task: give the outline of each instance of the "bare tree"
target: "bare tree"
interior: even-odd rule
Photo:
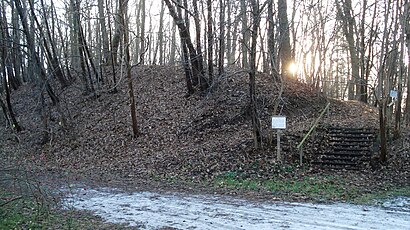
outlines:
[[[129,31],[128,20],[127,16],[128,0],[119,0],[118,3],[119,6],[120,22],[121,27],[120,27],[123,31],[120,33],[124,35],[123,36],[125,53],[125,61],[127,72],[128,86],[130,101],[130,107],[132,122],[132,128],[134,137],[138,137],[140,134],[137,123],[136,109],[136,105],[133,87],[133,85],[131,73],[131,63],[130,52],[129,45],[130,47],[129,36]]]
[[[165,63],[164,60],[164,51],[165,53],[164,46],[164,35],[165,37],[164,30],[164,19],[165,5],[163,1],[161,1],[161,7],[159,23],[158,36],[158,40],[157,42],[159,50],[159,64],[162,65]]]
[[[207,18],[208,16],[207,23],[207,35],[208,47],[207,51],[208,57],[208,78],[210,82],[210,84],[212,84],[214,71],[213,70],[213,45],[214,41],[213,36],[213,25],[212,6],[212,0],[207,0]]]
[[[34,5],[32,0],[29,0],[30,9],[32,17],[32,18],[35,22],[42,38],[43,42],[43,46],[46,52],[46,56],[52,70],[53,75],[55,75],[58,80],[63,88],[68,86],[70,84],[69,83],[65,76],[64,72],[62,70],[57,53],[55,43],[52,41],[54,40],[51,35],[50,28],[47,17],[45,11],[45,7],[44,2],[45,1],[41,0],[41,3],[44,15],[44,19],[45,27],[46,31],[43,31],[42,26],[39,22],[35,13],[35,10]]]
[[[103,59],[102,57],[104,63],[109,63],[110,58],[109,53],[109,41],[106,23],[106,17],[104,4],[104,0],[98,0],[98,8],[99,26],[101,34],[103,57]]]
[[[1,26],[2,52],[2,61],[4,74],[7,74],[8,78],[8,83],[10,83],[11,87],[16,90],[21,84],[20,80],[19,79],[16,75],[13,69],[14,69],[13,63],[12,58],[13,60],[12,52],[13,51],[9,49],[13,46],[12,44],[13,42],[11,37],[9,33],[9,30],[7,24],[7,20],[5,11],[5,7],[3,6],[1,10],[4,11],[0,13]],[[6,91],[7,93],[7,88]]]
[[[225,31],[227,27],[226,28],[225,16],[225,12],[226,4],[224,0],[220,0],[219,3],[220,7],[219,18],[219,43],[218,62],[218,73],[220,76],[223,75],[224,71],[224,67],[225,51],[226,53],[225,46]]]
[[[208,81],[204,77],[200,68],[201,66],[201,60],[199,60],[200,57],[192,42],[186,22],[182,17],[182,16],[177,13],[173,4],[168,0],[164,0],[168,8],[170,14],[174,20],[179,30],[180,35],[181,39],[182,47],[186,46],[189,52],[189,60],[186,60],[185,65],[189,65],[190,67],[186,66],[185,68],[192,68],[192,76],[186,75],[187,86],[193,82],[192,79],[198,79],[199,84],[202,91],[205,91],[209,86]],[[189,88],[187,93],[190,94]]]
[[[268,37],[267,42],[268,50],[268,54],[270,69],[270,73],[272,77],[274,84],[279,84],[279,92],[276,94],[279,95],[275,98],[274,105],[273,114],[277,115],[280,102],[281,102],[284,89],[284,76],[281,74],[279,74],[278,67],[278,55],[276,47],[276,39],[275,22],[273,0],[268,0],[268,20],[267,18],[268,28],[267,35]]]
[[[336,4],[339,17],[343,22],[342,26],[343,32],[346,38],[348,44],[348,48],[350,57],[350,62],[352,69],[352,81],[355,82],[356,88],[356,93],[361,101],[365,101],[364,97],[367,95],[361,94],[360,90],[362,90],[361,85],[359,62],[358,55],[356,49],[356,42],[354,36],[356,33],[355,29],[356,25],[355,20],[352,14],[352,4],[351,0],[345,0],[340,2],[336,0]],[[354,99],[352,97],[353,93],[350,93],[350,99]]]
[[[198,55],[198,68],[201,72],[202,75],[204,75],[204,71],[203,56],[201,38],[201,32],[200,17],[199,13],[197,0],[193,0],[193,4],[194,16],[193,14],[195,27],[196,37],[196,47]],[[195,78],[191,80],[195,86],[199,84],[199,79],[197,78]]]
[[[260,24],[261,18],[261,14],[262,10],[267,3],[267,1],[261,8],[260,5],[259,0],[251,0],[252,8],[252,21],[251,38],[250,61],[249,82],[250,104],[250,111],[252,122],[253,131],[254,139],[254,147],[257,148],[261,146],[262,144],[261,128],[259,119],[259,115],[257,110],[256,91],[256,84],[255,80],[256,76],[256,62],[257,44],[258,32]]]
[[[289,69],[290,64],[294,62],[293,60],[293,56],[292,51],[290,44],[290,40],[289,25],[287,13],[287,0],[278,0],[278,11],[279,33],[279,57],[281,64],[281,73],[285,78],[291,76]]]
[[[140,33],[139,31],[139,36],[141,40],[140,45],[140,50],[141,54],[139,56],[139,63],[144,66],[145,58],[144,56],[146,48],[145,46],[146,46],[145,40],[146,42],[145,35],[145,26],[146,22],[145,21],[146,17],[146,13],[145,0],[140,0],[139,6],[140,14],[141,12],[140,19],[141,20],[140,23],[139,27]]]
[[[112,44],[111,49],[112,60],[113,64],[118,65],[118,50],[122,50],[120,47],[121,41],[123,37],[123,34],[122,34],[124,31],[120,22],[121,22],[121,13],[119,12],[120,8],[120,6],[118,6],[118,8],[117,12],[114,17],[114,22],[115,28],[111,43]]]
[[[27,46],[31,56],[31,58],[35,64],[36,64],[39,71],[40,78],[45,86],[45,88],[53,104],[56,105],[59,103],[59,99],[57,95],[55,94],[53,89],[49,82],[47,80],[47,75],[43,65],[39,56],[35,48],[35,44],[34,43],[35,39],[32,36],[29,31],[29,27],[27,21],[27,17],[26,12],[23,8],[21,4],[21,0],[17,0],[13,2],[16,4],[15,5],[20,17],[23,29],[23,33],[25,34],[26,38]]]
[[[387,1],[384,6],[384,27],[385,29],[383,33],[382,40],[380,58],[379,57],[378,76],[377,75],[378,83],[377,96],[379,111],[379,118],[380,140],[381,145],[380,150],[380,161],[385,164],[388,158],[388,151],[387,147],[389,127],[388,116],[388,104],[390,99],[388,95],[389,95],[391,84],[391,80],[390,76],[392,75],[395,68],[394,65],[395,65],[394,61],[390,55],[391,51],[390,41],[393,28],[392,26],[393,22],[389,21],[392,8],[392,1]]]
[[[242,28],[242,32],[241,30],[242,36],[242,61],[242,67],[244,68],[248,68],[248,58],[249,40],[251,35],[250,34],[248,26],[247,6],[246,1],[240,1],[241,7],[241,12]]]
[[[0,11],[0,30],[1,28],[0,37],[1,59],[1,65],[2,73],[1,71],[2,79],[2,88],[0,84],[0,101],[3,112],[7,121],[11,122],[11,127],[17,131],[21,131],[22,130],[20,126],[17,121],[13,108],[11,104],[10,92],[9,83],[6,79],[8,75],[10,81],[13,74],[10,64],[12,63],[6,60],[10,60],[10,52],[8,49],[9,45],[7,43],[10,38],[6,31],[8,30],[7,25],[6,18],[4,12],[4,6]],[[4,89],[6,102],[7,106],[6,106],[1,98]]]
[[[407,93],[405,113],[405,121],[408,126],[410,123],[410,86],[410,36],[410,2],[407,0],[405,0],[404,3],[403,24],[403,33],[405,33],[405,41],[407,49],[407,59],[408,57],[407,64]]]

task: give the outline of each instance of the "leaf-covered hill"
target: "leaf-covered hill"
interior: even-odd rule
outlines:
[[[111,93],[112,86],[104,85],[99,90],[98,97],[83,96],[80,81],[63,90],[60,95],[61,100],[60,108],[67,124],[63,127],[62,117],[55,107],[50,107],[48,129],[44,130],[39,108],[41,104],[38,92],[26,85],[12,94],[13,104],[20,122],[24,129],[21,133],[13,133],[8,129],[2,131],[2,147],[9,153],[15,152],[24,153],[25,159],[30,159],[50,170],[68,169],[77,173],[102,177],[115,175],[125,178],[150,178],[154,177],[171,178],[175,177],[196,180],[214,177],[226,172],[242,172],[260,177],[269,177],[276,169],[276,144],[271,142],[274,131],[269,128],[274,105],[280,85],[274,82],[270,76],[265,74],[257,74],[258,107],[262,129],[264,145],[263,149],[253,150],[251,122],[247,112],[248,104],[248,75],[243,71],[232,69],[222,76],[217,78],[210,91],[203,95],[194,95],[187,98],[183,71],[175,67],[157,66],[133,67],[133,77],[137,108],[138,125],[142,135],[137,138],[132,138],[128,92],[126,79],[120,76],[117,93]],[[330,109],[321,123],[337,126],[377,127],[377,113],[375,109],[357,102],[346,102],[326,99],[309,86],[294,79],[286,79],[284,86],[284,91],[279,104],[279,110],[288,120],[287,129],[283,135],[283,147],[286,164],[297,163],[296,146],[313,123],[327,103],[331,103]],[[41,143],[41,132],[49,132],[51,139],[45,144]],[[10,161],[15,160],[16,154],[7,154]],[[112,77],[108,71],[105,78]],[[314,147],[313,140],[308,143]]]

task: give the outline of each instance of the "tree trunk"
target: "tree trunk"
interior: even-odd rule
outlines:
[[[194,21],[196,33],[196,47],[198,55],[198,69],[201,70],[201,74],[204,75],[203,58],[201,38],[201,29],[199,12],[197,2],[197,0],[193,0],[194,16]],[[192,78],[192,83],[195,87],[196,86],[199,84],[199,79],[197,78]]]
[[[139,35],[141,40],[140,45],[140,51],[141,53],[139,57],[139,64],[144,65],[145,61],[145,49],[146,51],[145,43],[146,39],[145,38],[145,19],[146,17],[145,0],[140,0],[140,4],[139,5],[141,12],[141,18],[140,31]]]
[[[21,48],[19,44],[21,39],[20,30],[21,29],[18,18],[18,12],[14,9],[14,5],[12,4],[11,3],[12,9],[12,23],[14,28],[13,33],[13,46],[12,44],[13,50],[13,61],[14,69],[16,77],[23,81],[24,83],[27,80],[23,69],[23,54]]]
[[[291,64],[293,61],[292,50],[290,45],[290,41],[289,24],[287,14],[287,0],[278,0],[278,10],[279,32],[279,56],[281,63],[281,74],[282,74],[284,78],[291,77],[291,72],[290,74],[289,68]]]
[[[279,80],[278,78],[279,76],[277,68],[276,70],[277,64],[277,56],[275,46],[275,24],[273,10],[273,0],[269,0],[268,9],[268,39],[267,44],[268,42],[268,48],[270,64],[272,72],[273,75],[275,80]]]
[[[0,106],[2,109],[4,117],[6,121],[6,127],[8,124],[11,128],[13,125],[10,120],[6,106],[1,97],[0,98]],[[2,96],[2,92],[0,90],[0,96]]]
[[[406,102],[405,117],[405,121],[408,127],[410,124],[410,1],[406,0],[406,2],[404,5],[404,11],[403,15],[405,16],[404,21],[403,29],[403,33],[405,33],[407,52],[407,59],[408,57],[407,64],[407,95]]]
[[[208,83],[202,74],[201,75],[202,70],[199,69],[200,65],[200,61],[198,59],[198,55],[196,49],[195,49],[191,39],[190,36],[189,32],[184,21],[185,21],[181,16],[177,14],[174,7],[171,3],[170,0],[164,0],[169,10],[170,15],[172,16],[179,30],[180,36],[184,41],[186,44],[189,51],[190,57],[190,63],[192,67],[193,78],[198,78],[200,83],[201,90],[204,91],[209,87]]]
[[[83,82],[84,86],[84,94],[88,95],[90,93],[94,93],[94,97],[95,95],[95,89],[93,84],[91,72],[89,64],[87,60],[87,53],[85,49],[86,45],[85,43],[85,39],[83,35],[81,21],[80,14],[78,13],[75,15],[77,16],[76,20],[78,25],[77,30],[77,34],[76,38],[79,40],[77,41],[78,47],[78,51],[80,62],[81,72],[82,70],[81,78]],[[79,0],[76,0],[75,4],[75,8],[79,13],[80,11],[80,4]]]
[[[23,29],[23,33],[25,34],[26,38],[27,46],[34,63],[36,64],[40,72],[40,77],[45,86],[45,88],[53,104],[53,105],[57,105],[59,103],[59,99],[55,93],[50,84],[47,80],[46,73],[43,66],[39,56],[36,50],[35,49],[34,39],[29,32],[29,29],[27,21],[27,17],[25,11],[22,7],[20,0],[15,0],[14,2],[20,17]]]
[[[242,32],[241,30],[242,38],[242,67],[246,69],[247,68],[249,67],[248,58],[249,36],[250,37],[248,25],[247,9],[246,2],[248,1],[240,1],[241,5],[242,26]]]
[[[129,29],[128,22],[126,17],[127,13],[127,8],[128,0],[119,0],[118,2],[119,6],[120,22],[122,30],[124,30],[120,33],[123,34],[123,39],[125,51],[125,62],[127,70],[128,87],[130,100],[130,107],[132,123],[132,128],[134,137],[138,137],[140,134],[138,129],[136,111],[136,105],[134,93],[133,89],[133,85],[131,73],[131,62],[129,46],[130,45],[129,40]]]
[[[225,49],[225,30],[226,26],[225,19],[225,7],[226,5],[224,0],[220,0],[220,7],[219,30],[220,34],[219,35],[219,46],[218,65],[218,75],[220,76],[224,74],[224,69]]]
[[[213,81],[213,27],[212,6],[212,0],[207,0],[207,18],[208,16],[207,25],[208,29],[207,33],[208,47],[208,78],[211,85]]]
[[[46,32],[44,32],[42,28],[44,28],[40,24],[35,14],[34,4],[33,4],[32,0],[29,0],[30,9],[32,14],[31,16],[36,23],[41,36],[43,41],[43,46],[46,52],[48,61],[52,70],[53,75],[57,78],[63,88],[67,87],[69,84],[68,80],[66,79],[65,75],[60,66],[60,65],[56,49],[54,42],[54,40],[51,35],[47,18],[44,7],[45,8],[43,0],[41,0],[42,7],[43,9],[45,26]],[[49,40],[50,41],[47,41],[45,36],[47,36]]]
[[[227,65],[229,65],[233,63],[233,58],[231,54],[232,44],[232,35],[231,37],[232,31],[232,18],[231,14],[232,10],[231,4],[232,4],[229,0],[226,2],[227,10],[227,22],[225,26],[226,28],[226,51],[227,61]]]
[[[400,8],[398,6],[397,14],[397,18],[401,21],[395,26],[397,26],[397,33],[399,29],[399,24],[400,24],[403,31],[400,34],[400,51],[401,51],[398,58],[398,67],[399,71],[398,74],[398,86],[397,90],[398,96],[396,104],[395,119],[393,135],[393,139],[397,139],[399,138],[401,133],[402,113],[402,108],[403,92],[402,94],[403,88],[403,78],[406,74],[404,59],[405,47],[405,33],[406,17],[401,10],[401,6]]]
[[[377,96],[379,97],[378,101],[379,111],[379,123],[381,145],[380,160],[381,164],[386,164],[388,156],[387,147],[388,132],[389,132],[388,126],[389,126],[387,114],[388,93],[390,89],[388,75],[389,68],[387,64],[389,55],[389,42],[390,32],[391,28],[388,27],[388,21],[390,6],[390,2],[388,2],[384,17],[384,25],[386,29],[383,32],[381,47],[381,51],[379,60],[378,79],[378,92]]]
[[[193,79],[192,75],[192,71],[189,64],[189,54],[188,49],[184,40],[181,38],[182,57],[182,59],[185,75],[185,79],[187,88],[187,92],[188,91],[186,96],[190,96],[190,95],[194,94],[195,90],[194,91],[193,84],[192,79]]]
[[[182,54],[181,56],[184,68],[185,74],[185,79],[188,93],[184,96],[188,97],[194,93],[195,91],[193,86],[199,85],[198,84],[199,80],[198,78],[193,76],[194,75],[191,62],[188,48],[186,39],[180,36]],[[177,8],[178,17],[182,19],[182,13],[181,6]],[[187,23],[188,17],[189,16],[185,15],[184,23]],[[178,0],[178,4],[182,5],[182,0]],[[187,32],[188,32],[189,35],[189,29]]]
[[[78,27],[78,23],[77,18],[79,13],[76,8],[76,0],[70,0],[69,12],[70,30],[70,51],[71,65],[74,69],[78,69],[80,66],[80,62],[78,50],[79,50],[78,45],[79,47],[77,35]]]
[[[343,4],[341,7],[337,0],[336,0],[336,4],[338,12],[338,14],[341,19],[343,23],[342,28],[348,44],[348,48],[350,57],[350,61],[352,72],[351,71],[352,76],[352,80],[356,89],[356,98],[361,101],[366,102],[366,95],[360,91],[365,90],[362,87],[364,79],[361,79],[360,74],[359,59],[358,55],[356,51],[356,42],[353,36],[356,34],[354,29],[356,25],[353,17],[351,13],[353,10],[351,0],[346,0],[341,4]]]
[[[254,139],[254,147],[257,148],[261,147],[262,143],[261,129],[259,119],[257,108],[256,93],[256,85],[255,81],[256,75],[256,50],[257,46],[258,30],[260,22],[260,17],[259,0],[252,0],[252,24],[253,22],[251,33],[251,38],[250,61],[249,81],[250,103],[250,110],[252,122],[253,131]]]
[[[165,63],[164,60],[164,51],[165,53],[164,46],[164,31],[163,33],[164,27],[164,18],[165,6],[163,1],[161,1],[161,7],[160,16],[158,37],[159,51],[159,65],[163,65]]]
[[[102,42],[103,48],[102,46],[103,54],[103,63],[109,63],[110,58],[109,51],[109,42],[108,35],[106,27],[106,22],[105,17],[106,17],[104,9],[104,0],[98,0],[98,15],[99,19],[98,21],[101,34]]]
[[[174,65],[175,64],[176,48],[176,23],[174,20],[172,23],[171,35],[170,50],[169,59],[169,63],[170,65]]]
[[[114,65],[118,65],[118,52],[120,45],[120,41],[123,36],[123,31],[124,31],[121,24],[119,22],[121,21],[121,17],[119,12],[116,13],[118,14],[115,14],[114,25],[115,23],[115,29],[114,33],[112,37],[112,43],[111,41],[112,46],[111,53],[112,57],[112,61]],[[121,1],[123,0],[119,0],[117,1]],[[119,7],[118,10],[119,11]]]
[[[387,131],[387,127],[386,120],[387,120],[386,113],[386,107],[387,101],[385,100],[383,100],[379,106],[379,110],[380,136],[380,160],[384,165],[387,161],[387,134],[386,136]]]
[[[367,103],[367,99],[368,95],[367,90],[367,83],[368,77],[366,74],[367,71],[365,62],[366,58],[365,36],[365,24],[367,4],[367,0],[363,0],[362,3],[362,12],[360,26],[360,79],[361,80],[360,85],[360,101]],[[372,37],[370,37],[371,41]]]
[[[20,126],[17,121],[13,108],[11,103],[10,92],[10,91],[7,80],[6,79],[6,71],[4,67],[5,67],[5,59],[3,59],[2,62],[3,62],[2,64],[3,74],[2,72],[3,77],[3,81],[4,89],[6,97],[6,103],[7,111],[9,115],[9,117],[12,123],[12,128],[19,132],[20,131],[22,130]],[[7,120],[7,115],[6,118]]]
[[[8,31],[7,20],[4,7],[1,9],[0,18],[0,22],[2,38],[2,47],[3,66],[6,70],[8,78],[8,82],[15,91],[21,84],[21,83],[14,73],[14,67],[12,61],[12,53],[9,49],[13,46],[11,37]]]

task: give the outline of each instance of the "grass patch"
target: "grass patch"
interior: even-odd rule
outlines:
[[[275,179],[264,179],[256,178],[239,173],[233,172],[228,172],[219,176],[214,180],[214,184],[219,187],[236,190],[271,192],[275,196],[288,200],[295,200],[330,201],[344,201],[359,204],[374,204],[381,200],[392,197],[403,196],[410,197],[410,186],[404,187],[398,187],[386,186],[370,192],[368,188],[363,188],[353,185],[348,181],[340,176],[330,175],[314,175],[304,176],[304,175],[280,177],[277,175]]]
[[[14,194],[4,191],[0,191],[0,229],[40,229],[44,224],[43,222],[50,218],[49,208],[42,205],[38,204],[31,199],[27,197],[18,196]]]
[[[358,196],[358,190],[351,188],[347,189],[346,184],[342,178],[331,176],[314,176],[298,177],[282,178],[266,180],[249,178],[244,177],[234,172],[229,172],[220,176],[215,179],[215,184],[220,187],[224,187],[233,189],[261,191],[259,190],[271,192],[275,195],[281,197],[300,198],[304,198],[316,200],[351,200]]]
[[[33,197],[21,196],[5,191],[0,188],[0,229],[130,229],[125,226],[112,224],[103,222],[100,218],[95,217],[90,214],[86,213],[69,210],[62,210],[45,203],[47,201],[42,201],[40,202]]]
[[[406,197],[410,197],[410,186],[406,186],[404,187],[386,187],[382,190],[371,193],[364,194],[354,199],[353,202],[359,204],[375,204],[381,200],[387,199],[393,197],[397,197],[401,196]]]

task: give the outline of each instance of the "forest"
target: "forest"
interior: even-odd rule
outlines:
[[[84,177],[115,184],[135,183],[141,186],[174,188],[211,187],[222,193],[236,194],[240,190],[269,191],[260,180],[297,181],[275,187],[277,196],[295,200],[320,197],[337,200],[345,200],[372,192],[410,185],[410,19],[410,0],[244,0],[239,1],[219,0],[3,0],[0,7],[0,78],[0,168],[36,169],[42,173],[64,173],[74,180]],[[326,174],[339,179],[340,193],[311,195],[312,191],[292,192],[288,187],[297,183],[324,183],[325,188],[335,186]],[[286,117],[286,130],[274,130],[271,123],[272,116]],[[307,175],[319,180],[304,180]]]

